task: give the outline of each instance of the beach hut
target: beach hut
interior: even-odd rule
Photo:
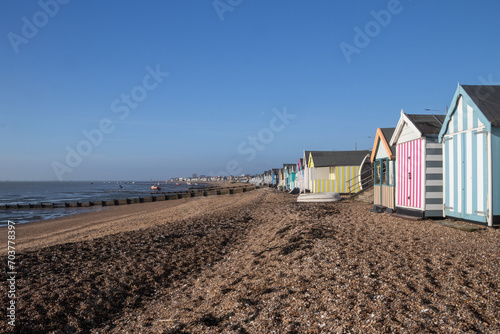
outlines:
[[[271,183],[271,171],[265,171],[263,174],[263,184],[266,185],[270,185]]]
[[[292,190],[295,188],[296,176],[297,164],[284,164],[283,166],[285,182],[284,180],[284,186],[286,190]]]
[[[275,187],[277,187],[279,183],[280,179],[279,181],[280,175],[279,177],[280,171],[280,169],[272,169],[271,172],[272,173],[271,178],[271,185]]]
[[[443,189],[442,166],[442,146],[438,141],[438,135],[444,120],[445,115],[416,115],[406,114],[401,110],[401,116],[389,144],[392,146],[396,145],[396,212],[403,215],[419,217],[443,217]]]
[[[349,181],[355,180],[359,173],[362,166],[367,157],[370,158],[370,151],[366,150],[360,151],[309,151],[308,163],[310,189],[312,193],[324,192],[350,193]],[[358,183],[351,191],[356,192],[361,191],[361,184]]]
[[[285,172],[283,168],[280,168],[279,171],[279,176],[278,189],[280,190],[284,190],[285,188]]]
[[[394,134],[395,128],[378,128],[376,134],[371,156],[371,162],[374,169],[374,196],[373,198],[374,210],[379,211],[388,210],[392,213],[395,209],[396,169],[396,147],[389,144],[393,134]]]
[[[297,186],[300,190],[302,192],[304,188],[304,162],[303,158],[300,158],[297,165],[296,182],[296,188]]]
[[[309,192],[311,191],[310,184],[311,174],[311,170],[308,166],[310,151],[304,151],[304,154],[302,159],[303,177],[303,183],[301,188],[301,192]]]
[[[439,135],[439,140],[443,143],[444,155],[444,215],[486,224],[490,226],[498,226],[500,222],[500,175],[498,171],[500,167],[500,86],[480,86],[458,85],[445,120]]]

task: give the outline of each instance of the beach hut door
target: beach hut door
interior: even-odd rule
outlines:
[[[444,138],[444,162],[445,196],[444,207],[445,215],[453,217],[477,221],[487,223],[487,217],[488,165],[488,132],[479,130],[451,135]]]
[[[421,209],[421,188],[420,184],[421,180],[421,172],[420,168],[421,162],[421,139],[416,140],[398,145],[398,159],[399,163],[398,178],[398,184],[400,185],[398,189],[397,205],[400,206]]]

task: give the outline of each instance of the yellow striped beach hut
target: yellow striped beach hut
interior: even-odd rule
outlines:
[[[309,156],[307,165],[310,171],[310,189],[312,193],[327,192],[349,193],[349,180],[352,184],[356,183],[356,177],[359,175],[361,166],[366,157],[370,155],[370,151],[365,150],[361,151],[309,151]],[[352,191],[357,192],[361,190],[361,186],[357,185]]]

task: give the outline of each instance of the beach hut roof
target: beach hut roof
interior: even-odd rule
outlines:
[[[356,166],[360,165],[365,157],[370,154],[370,150],[362,150],[360,151],[310,151],[310,155],[312,159],[314,167],[342,166]]]
[[[310,155],[310,153],[312,151],[304,151],[304,157],[306,165],[309,159]]]
[[[380,148],[384,148],[387,154],[390,159],[395,159],[395,155],[396,149],[395,145],[390,146],[389,143],[396,129],[397,128],[378,128],[377,131],[371,155],[371,162],[375,161],[377,146],[379,145]]]
[[[435,135],[439,134],[439,132],[446,116],[444,115],[435,115],[415,114],[413,115],[411,114],[406,115],[412,120],[414,124],[420,131],[424,135]]]
[[[445,120],[439,135],[439,139],[441,142],[448,129],[449,123],[457,109],[458,103],[461,96],[465,96],[470,99],[470,103],[474,104],[479,110],[482,115],[488,131],[491,131],[491,126],[496,127],[500,126],[500,85],[461,85],[459,84],[455,93]]]
[[[384,136],[386,140],[390,140],[395,130],[395,128],[380,128],[380,129]],[[393,147],[395,147],[394,145]]]
[[[390,141],[391,146],[396,144],[402,132],[405,125],[407,125],[411,128],[420,136],[427,136],[438,135],[441,129],[446,116],[444,115],[420,114],[405,114],[401,109],[401,116],[397,126]]]
[[[500,86],[496,85],[461,85],[465,91],[481,111],[483,114],[493,126],[500,126]]]

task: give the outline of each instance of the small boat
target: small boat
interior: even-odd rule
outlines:
[[[162,189],[157,185],[153,185],[152,187],[151,185],[151,190],[154,191],[158,191]]]
[[[181,183],[176,183],[176,186],[179,186],[180,184]]]
[[[324,193],[310,193],[300,194],[297,199],[297,202],[331,202],[340,201],[341,197],[339,193],[333,192],[328,192]]]

